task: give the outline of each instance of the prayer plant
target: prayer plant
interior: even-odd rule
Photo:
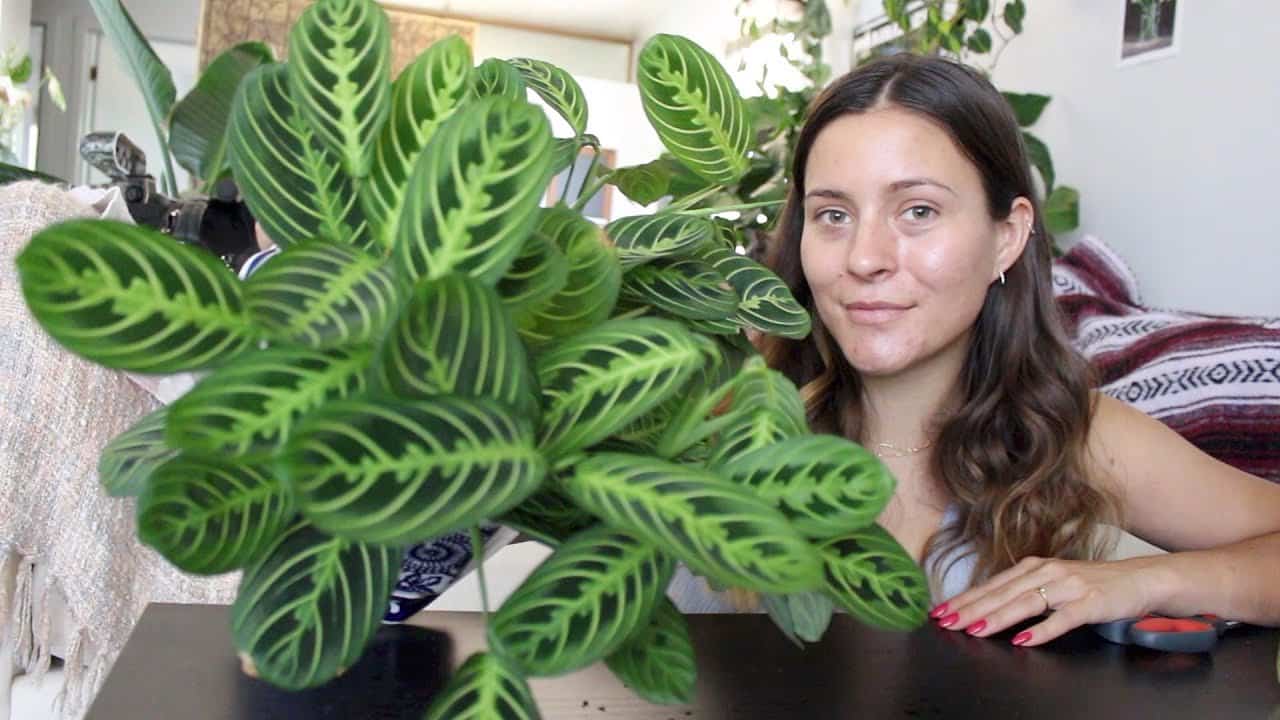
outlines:
[[[619,219],[601,230],[572,206],[539,207],[550,180],[587,143],[587,106],[578,82],[558,67],[532,59],[473,63],[468,46],[455,36],[435,43],[391,82],[388,20],[373,0],[319,0],[292,29],[288,62],[265,61],[246,75],[235,93],[225,143],[232,174],[258,221],[284,250],[242,284],[211,255],[148,229],[105,221],[71,221],[40,232],[17,260],[25,298],[37,321],[65,347],[105,366],[143,373],[209,371],[188,395],[144,418],[103,451],[99,477],[110,494],[137,497],[138,535],[184,571],[207,574],[244,570],[231,631],[265,680],[292,690],[320,685],[357,661],[380,623],[407,545],[491,521],[513,526],[556,550],[488,620],[488,650],[464,662],[427,717],[536,717],[526,677],[563,674],[602,660],[641,696],[655,702],[688,702],[696,665],[685,622],[664,592],[678,561],[716,586],[755,590],[788,634],[811,640],[821,635],[835,605],[879,627],[906,629],[922,624],[929,592],[919,566],[873,521],[894,490],[892,477],[870,453],[843,438],[809,433],[799,391],[754,352],[743,330],[805,337],[810,319],[776,275],[735,251],[738,236],[695,196],[677,197],[655,214]],[[749,127],[741,100],[720,64],[686,38],[660,34],[638,55],[639,89],[648,118],[674,159],[716,187],[733,184],[748,170]],[[556,139],[528,88],[568,121],[576,136]],[[637,181],[635,167],[592,170],[594,185]]]

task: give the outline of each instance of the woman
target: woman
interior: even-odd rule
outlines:
[[[765,357],[801,387],[814,430],[842,433],[878,453],[898,479],[897,492],[879,520],[930,573],[942,601],[931,613],[941,627],[986,637],[1053,609],[1048,617],[1013,638],[1015,645],[1042,645],[1076,626],[1157,612],[1177,615],[1204,612],[1260,624],[1280,626],[1280,488],[1210,458],[1155,420],[1091,389],[1086,363],[1070,348],[1051,293],[1049,247],[1017,123],[1002,96],[977,73],[947,60],[899,55],[864,66],[834,83],[815,101],[796,148],[792,186],[771,263],[814,317],[814,332],[804,341],[762,339]],[[1102,524],[1114,524],[1175,553],[1106,563]]]

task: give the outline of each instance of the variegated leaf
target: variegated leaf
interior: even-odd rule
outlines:
[[[546,472],[546,462],[534,446],[531,426],[491,401],[445,396],[416,401],[373,398],[332,402],[306,418],[291,437],[280,467],[305,516],[323,532],[368,542],[407,544],[470,527],[487,518],[501,514],[535,491]]]
[[[202,457],[184,453],[158,468],[138,502],[138,535],[140,540],[158,551],[174,566],[186,572],[207,575],[229,572],[265,556],[271,545],[287,528],[294,514],[292,501],[284,486],[263,467],[253,466],[214,457]]]
[[[695,656],[685,617],[665,596],[658,602],[649,623],[629,638],[622,647],[606,658],[606,665],[626,686],[651,703],[660,704],[684,704],[693,702],[696,677]]]
[[[137,496],[144,490],[156,468],[178,454],[178,450],[169,447],[165,441],[165,427],[169,409],[167,405],[161,407],[141,418],[136,424],[110,441],[99,456],[98,475],[100,482],[109,495],[117,497]]]
[[[251,212],[271,240],[283,248],[315,237],[364,249],[373,247],[373,240],[354,182],[343,168],[339,157],[325,149],[301,113],[291,93],[287,67],[283,64],[264,65],[249,73],[240,84],[233,104],[228,131],[229,158],[236,184]]]
[[[747,489],[726,480],[708,470],[649,457],[617,453],[597,453],[577,463],[573,471],[557,479],[557,485],[582,507],[604,519],[609,525],[628,530],[686,564],[692,570],[724,585],[766,592],[799,592],[818,588],[822,584],[821,561],[816,551],[779,511]]]
[[[762,498],[781,509],[799,531],[811,538],[832,538],[873,523],[893,494],[896,483],[888,468],[866,449],[838,435],[805,435],[795,436],[742,454],[718,468],[721,475],[753,489]]]
[[[552,547],[558,546],[573,535],[597,523],[597,519],[571,502],[552,487],[545,487],[526,498],[498,519],[501,524],[511,527]]]
[[[728,281],[740,298],[737,316],[745,325],[765,333],[797,339],[806,337],[810,331],[810,317],[808,312],[796,301],[783,281],[769,269],[745,256],[725,248],[709,248],[698,255],[701,259],[711,263]]]
[[[356,542],[324,535],[304,522],[296,522],[276,541],[264,558],[246,568],[232,611],[232,633],[236,649],[250,657],[262,678],[287,691],[319,686],[355,664],[375,634],[386,611],[388,597],[396,582],[404,548]]]
[[[568,264],[567,278],[562,288],[542,304],[525,306],[514,313],[521,336],[532,346],[542,346],[554,339],[566,337],[599,324],[611,316],[620,291],[622,271],[614,249],[602,241],[599,228],[574,211],[562,206],[539,210],[539,220],[536,232],[549,239],[564,255]]]
[[[833,614],[834,604],[828,595],[818,592],[807,592],[790,594],[765,594],[761,596],[761,604],[774,622],[787,636],[799,645],[803,642],[818,642],[825,633]]]
[[[527,96],[527,87],[520,71],[504,60],[493,58],[485,60],[476,67],[474,73],[475,79],[472,91],[473,96],[480,98],[494,96],[506,98],[513,101],[525,101]]]
[[[255,272],[244,284],[245,302],[253,322],[272,340],[319,349],[367,344],[380,335],[390,323],[397,306],[398,289],[395,274],[375,257],[350,247],[321,240],[313,240],[290,246]]]
[[[605,439],[654,407],[680,388],[688,377],[703,365],[712,349],[707,340],[670,321],[643,319],[614,319],[568,338],[536,359],[543,411],[539,445],[550,459],[557,458]]]
[[[545,114],[530,104],[486,97],[452,115],[419,157],[406,190],[407,199],[398,230],[394,253],[399,265],[410,278],[437,278],[454,271],[465,272],[492,286],[505,274],[537,220],[537,208],[550,176],[552,138]]]
[[[616,168],[608,177],[608,181],[615,186],[632,201],[642,205],[648,205],[669,194],[669,190],[672,176],[669,160],[659,159],[641,165]]]
[[[255,335],[244,308],[240,283],[214,255],[147,228],[112,221],[74,220],[40,231],[17,257],[17,268],[27,306],[40,325],[64,347],[103,366],[145,373],[168,373],[209,368],[228,361],[250,347]]]
[[[613,221],[604,230],[617,249],[619,260],[624,267],[631,267],[659,258],[686,254],[691,249],[709,240],[715,232],[714,226],[706,218],[670,213],[660,213],[652,215],[630,216]]]
[[[199,453],[238,457],[264,457],[274,454],[283,448],[300,419],[326,402],[360,393],[365,387],[364,372],[373,354],[366,348],[340,349],[323,351],[285,345],[254,352],[206,377],[170,406],[167,439],[172,446]]]
[[[551,171],[553,175],[557,174],[571,166],[579,152],[581,146],[577,137],[572,138],[556,138],[553,143],[553,159],[551,165]]]
[[[302,114],[326,147],[340,158],[347,174],[362,179],[369,174],[373,148],[370,141],[382,126],[390,109],[390,29],[386,15],[374,0],[321,0],[305,9],[289,33],[289,70],[291,83]]]
[[[490,644],[527,673],[538,676],[557,676],[592,664],[618,649],[625,640],[646,624],[674,573],[674,562],[657,549],[629,533],[602,526],[579,532],[561,545],[527,577],[489,621]]]
[[[423,279],[414,290],[394,328],[384,339],[375,368],[379,381],[397,397],[427,399],[435,395],[453,394],[468,397],[487,397],[502,402],[522,417],[537,417],[538,407],[533,372],[523,345],[498,295],[490,288],[465,275],[453,273],[435,280]]]
[[[399,216],[404,207],[408,179],[422,150],[446,119],[468,100],[472,92],[471,55],[470,47],[460,36],[451,35],[434,43],[401,73],[393,85],[390,115],[378,134],[369,181],[364,189],[368,215],[374,226],[378,246],[388,252],[394,243]]]
[[[742,99],[728,74],[711,54],[686,38],[665,34],[656,34],[646,43],[638,58],[637,77],[643,106],[649,121],[666,147],[675,157],[701,177],[722,185],[735,183],[751,167],[746,155],[752,136],[752,130]]]
[[[575,79],[567,72],[551,63],[540,60],[525,58],[513,58],[506,61],[521,73],[527,86],[531,88],[559,114],[567,121],[577,135],[585,134],[587,125],[588,109],[584,93]]]
[[[691,258],[680,258],[669,260],[657,260],[634,268],[625,274],[621,292],[632,301],[651,305],[679,318],[695,320],[722,321],[733,316],[738,304],[738,296],[722,275],[710,264]]]
[[[719,468],[750,451],[769,446],[786,439],[808,433],[807,418],[803,402],[793,383],[783,374],[765,366],[763,359],[757,356],[749,360],[734,383],[731,405],[725,413],[726,421],[708,463],[708,467]]]
[[[827,590],[838,605],[861,620],[878,628],[894,630],[911,630],[923,624],[930,602],[930,593],[926,579],[920,567],[892,536],[878,525],[871,525],[823,544],[820,549],[825,563]]]
[[[515,318],[519,318],[542,306],[566,286],[570,269],[568,259],[555,240],[538,227],[526,238],[523,249],[513,262],[507,273],[499,282],[496,288],[505,308]]]
[[[432,701],[424,720],[540,720],[536,703],[523,676],[498,655],[490,652],[480,652],[470,656],[456,672],[448,684]]]

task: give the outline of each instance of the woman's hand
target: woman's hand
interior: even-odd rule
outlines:
[[[1171,574],[1164,569],[1163,557],[1144,557],[1112,562],[1087,562],[1029,557],[987,581],[937,606],[931,613],[941,627],[951,630],[963,630],[974,636],[985,637],[998,633],[1025,620],[1049,613],[1047,618],[1015,636],[1012,641],[1014,645],[1031,646],[1043,644],[1079,626],[1141,616],[1158,608],[1167,597]]]

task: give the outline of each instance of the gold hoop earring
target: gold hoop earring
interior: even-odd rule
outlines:
[[[1005,274],[1002,270],[999,275],[999,281],[1002,286],[1006,283]]]

